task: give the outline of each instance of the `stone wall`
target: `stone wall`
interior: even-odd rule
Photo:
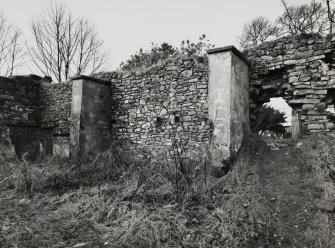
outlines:
[[[264,43],[256,48],[245,51],[246,55],[251,62],[250,89],[251,109],[255,108],[268,101],[270,97],[283,97],[292,108],[298,113],[306,132],[329,132],[334,130],[334,115],[325,110],[329,105],[334,104],[335,74],[335,47],[331,37],[322,37],[318,35],[299,35],[301,36],[286,37],[273,41]]]
[[[164,147],[170,147],[175,139],[184,146],[198,147],[209,142],[211,131],[210,123],[208,117],[208,69],[207,65],[189,58],[183,58],[181,57],[161,62],[147,69],[120,73],[110,73],[100,74],[99,77],[105,80],[111,81],[111,118],[113,137],[120,139],[129,141],[133,143],[145,145],[157,149]]]
[[[246,93],[247,71],[247,62],[232,48],[228,60],[230,68],[227,74],[224,69],[227,65],[218,64],[218,75],[216,79],[214,71],[210,71],[207,61],[200,61],[190,58],[180,57],[160,62],[150,68],[133,71],[102,73],[95,75],[96,78],[105,80],[103,88],[93,83],[100,81],[89,77],[81,78],[86,85],[80,92],[84,104],[80,108],[81,118],[78,131],[85,130],[85,126],[97,133],[92,136],[102,136],[110,132],[109,140],[124,140],[158,150],[165,147],[171,147],[175,141],[185,147],[199,147],[212,141],[215,129],[222,125],[221,131],[229,136],[229,145],[239,147],[242,139],[241,133],[247,133],[248,108],[239,108],[241,104],[246,107],[249,99],[251,110],[269,101],[270,97],[283,97],[295,111],[297,120],[302,120],[302,128],[310,132],[334,132],[334,115],[327,111],[327,107],[334,104],[335,94],[335,44],[330,37],[323,37],[316,35],[301,35],[303,36],[286,37],[270,42],[265,43],[253,49],[247,50],[245,54],[250,62],[249,98]],[[34,75],[6,78],[0,77],[0,126],[10,128],[10,133],[19,154],[23,154],[31,149],[37,151],[34,155],[45,154],[64,154],[69,157],[70,149],[69,144],[70,130],[74,108],[73,82],[50,84],[46,79]],[[212,91],[213,95],[209,95],[209,73],[213,74],[215,79],[231,86],[220,91]],[[229,106],[220,116],[209,114],[212,105]],[[87,133],[82,138],[85,143],[92,135]],[[100,140],[96,139],[99,144],[106,144]],[[219,123],[217,118],[222,118]],[[27,142],[21,140],[31,140]]]
[[[41,127],[52,128],[55,136],[69,136],[69,127],[71,111],[72,91],[72,81],[67,82],[49,84],[45,83],[41,84],[40,92],[41,106]]]

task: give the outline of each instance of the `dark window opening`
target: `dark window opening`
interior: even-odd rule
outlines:
[[[158,128],[162,127],[163,123],[163,118],[159,117],[156,118],[155,127]]]

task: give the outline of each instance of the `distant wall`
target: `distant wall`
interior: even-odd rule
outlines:
[[[22,157],[25,153],[27,159],[35,159],[40,156],[45,156],[54,154],[54,139],[58,144],[56,136],[63,136],[62,143],[65,139],[69,140],[69,122],[71,106],[71,96],[72,88],[71,83],[67,83],[51,84],[49,80],[35,75],[26,76],[0,77],[0,128],[4,130],[5,134],[9,128],[9,134],[15,149],[17,156]]]
[[[4,77],[0,77],[0,124],[13,126],[14,125],[37,126],[40,122],[40,104],[39,97],[40,89],[40,82],[42,79],[41,77],[31,75],[33,76],[19,76],[8,78]]]
[[[0,127],[6,134],[8,131],[3,129],[9,129],[9,136],[15,149],[16,154],[21,158],[25,153],[27,159],[34,159],[38,157],[39,153],[48,154],[52,154],[52,132],[50,129],[40,130],[41,119],[40,84],[45,79],[34,75],[29,75],[27,76],[17,76],[8,78],[0,77]]]
[[[52,127],[55,136],[69,136],[69,121],[71,113],[72,89],[72,81],[67,82],[57,83],[45,83],[41,84],[40,92],[41,106],[41,127]]]
[[[43,83],[40,85],[41,113],[41,128],[46,129],[51,129],[52,133],[52,145],[51,154],[56,155],[62,157],[69,157],[69,151],[70,133],[72,92],[72,80],[67,82],[55,83]]]

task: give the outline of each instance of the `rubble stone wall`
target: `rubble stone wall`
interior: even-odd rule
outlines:
[[[111,140],[118,139],[153,148],[171,147],[175,141],[185,147],[199,147],[210,142],[214,128],[208,112],[209,105],[208,92],[209,71],[207,61],[201,61],[191,58],[179,57],[160,62],[149,68],[133,71],[101,73],[94,76],[106,81],[110,88],[110,109],[103,115],[110,116]],[[271,97],[283,97],[299,116],[303,127],[308,132],[333,132],[335,128],[335,116],[326,109],[334,105],[335,93],[335,39],[313,35],[301,35],[290,37],[284,37],[274,41],[264,43],[259,46],[244,52],[250,62],[249,99],[251,111],[269,101]],[[37,150],[36,156],[41,153],[61,153],[69,154],[69,138],[71,117],[72,87],[71,82],[53,84],[47,83],[45,79],[34,75],[28,76],[0,77],[0,127],[9,130],[15,145],[22,155],[30,149]],[[22,142],[26,139],[32,142]]]
[[[253,109],[269,101],[270,97],[283,97],[287,102],[300,116],[304,129],[308,132],[329,132],[334,130],[334,115],[327,110],[327,107],[334,104],[335,90],[335,44],[331,37],[321,37],[320,35],[312,34],[289,37],[285,37],[271,42],[266,42],[255,48],[245,51],[245,53],[251,63],[250,86],[250,107]]]
[[[137,144],[141,144],[155,148],[168,147],[172,145],[175,140],[184,146],[198,147],[209,142],[211,131],[210,123],[208,117],[208,70],[207,63],[201,63],[193,59],[180,57],[161,62],[147,69],[120,73],[106,73],[99,76],[102,79],[111,81],[111,119],[113,136],[118,139],[126,140]]]
[[[53,128],[53,132],[55,136],[68,136],[70,132],[69,129],[71,111],[72,91],[72,81],[67,82],[49,84],[45,83],[41,84],[40,99],[41,97],[41,126],[48,128]]]

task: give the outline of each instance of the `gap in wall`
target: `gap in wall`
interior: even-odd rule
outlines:
[[[285,122],[281,124],[284,126],[286,133],[283,135],[289,137],[291,133],[292,119],[292,110],[293,110],[282,97],[272,97],[274,98],[270,98],[270,101],[266,103],[264,103],[264,106],[269,106],[275,109],[285,113]]]

